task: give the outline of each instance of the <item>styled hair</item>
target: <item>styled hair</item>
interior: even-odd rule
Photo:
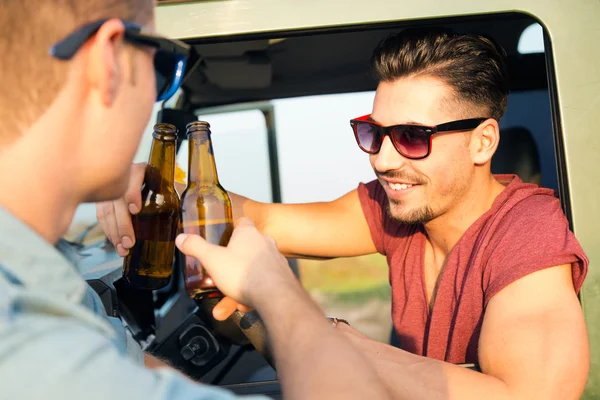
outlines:
[[[47,109],[56,97],[66,81],[67,63],[52,58],[49,54],[50,47],[80,26],[100,19],[113,17],[143,24],[150,22],[154,11],[154,0],[0,0],[0,71],[2,84],[0,86],[0,119],[3,127],[0,131],[0,144],[10,143],[33,124]]]
[[[474,117],[489,117],[499,120],[506,110],[509,85],[505,51],[491,40],[482,36],[473,34],[456,34],[450,31],[438,29],[434,30],[409,29],[390,36],[383,40],[374,51],[371,62],[378,81],[391,82],[401,78],[424,76],[431,76],[439,78],[452,88],[456,100],[469,111],[486,113],[486,115],[470,115]]]

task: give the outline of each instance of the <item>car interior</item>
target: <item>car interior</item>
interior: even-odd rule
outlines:
[[[516,173],[525,181],[538,183],[556,190],[561,198],[568,217],[568,195],[562,165],[562,143],[555,119],[554,88],[551,43],[546,34],[543,40],[544,50],[525,54],[519,51],[519,43],[524,31],[538,22],[532,17],[518,12],[431,20],[400,21],[382,24],[341,26],[293,31],[268,32],[220,37],[186,38],[185,42],[193,46],[194,54],[189,62],[181,94],[173,106],[164,108],[157,116],[157,122],[173,123],[184,134],[187,122],[196,120],[204,109],[245,103],[267,103],[271,100],[306,96],[373,91],[377,84],[369,68],[371,52],[385,36],[410,27],[445,27],[463,33],[479,33],[492,38],[506,50],[511,84],[508,109],[501,123],[501,143],[491,165],[494,173]],[[224,323],[217,323],[209,316],[213,304],[208,301],[197,304],[184,293],[182,279],[182,256],[176,256],[172,281],[167,287],[153,292],[133,290],[121,278],[121,260],[108,241],[76,248],[86,280],[100,295],[109,315],[119,316],[146,351],[162,358],[195,380],[227,387],[239,394],[263,394],[281,399],[281,391],[268,349],[266,332],[255,314],[237,315]],[[277,160],[286,157],[274,147],[269,151],[273,201],[281,200]],[[270,120],[270,136],[277,137],[276,128]],[[390,343],[399,345],[392,332]]]

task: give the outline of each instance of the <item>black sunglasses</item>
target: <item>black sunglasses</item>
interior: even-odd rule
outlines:
[[[413,125],[403,124],[384,127],[372,120],[370,114],[350,121],[357,142],[360,148],[367,153],[371,154],[375,154],[379,152],[385,136],[389,136],[394,147],[400,154],[406,158],[416,160],[425,158],[430,155],[432,146],[432,136],[437,133],[446,132],[457,132],[471,130],[477,127],[488,118],[479,118],[459,120],[432,126]]]
[[[180,86],[183,79],[187,59],[190,53],[190,46],[180,41],[160,36],[145,28],[132,22],[122,21],[125,27],[124,39],[133,44],[148,46],[156,49],[154,64],[156,79],[157,101],[165,100],[172,96]],[[76,53],[100,28],[109,19],[104,19],[85,25],[55,44],[50,49],[50,54],[57,59],[70,60]]]

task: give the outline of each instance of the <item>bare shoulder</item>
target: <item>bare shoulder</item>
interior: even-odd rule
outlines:
[[[583,313],[574,288],[570,264],[565,264],[539,270],[515,281],[498,292],[489,302],[485,312],[479,346],[479,359],[483,372],[501,379],[515,392],[542,398],[556,399],[577,398],[582,393],[589,369],[589,347]]]

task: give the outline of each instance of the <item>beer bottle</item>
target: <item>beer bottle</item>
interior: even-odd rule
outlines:
[[[155,290],[165,286],[169,283],[172,271],[175,247],[175,239],[178,232],[180,220],[180,201],[174,187],[177,129],[173,125],[161,123],[154,126],[152,146],[142,188],[142,208],[138,214],[131,217],[136,239],[134,246],[124,260],[123,275],[130,285],[139,289]]]
[[[196,121],[187,124],[187,133],[189,148],[189,162],[187,187],[182,195],[182,221],[184,233],[198,234],[204,238],[210,243],[223,246],[227,245],[233,231],[233,223],[231,201],[227,191],[219,184],[211,140],[210,126],[207,122]],[[186,255],[185,283],[186,289],[191,297],[198,299],[206,297],[217,297],[221,295],[211,279],[197,259]]]

